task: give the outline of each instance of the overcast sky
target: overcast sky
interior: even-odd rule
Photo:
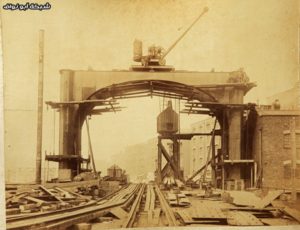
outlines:
[[[190,0],[113,0],[109,1],[89,0],[65,0],[63,1],[49,1],[53,7],[48,11],[2,11],[5,109],[5,144],[6,164],[7,168],[18,167],[35,167],[36,124],[38,55],[38,29],[45,29],[45,61],[44,100],[59,101],[59,69],[86,69],[91,68],[95,70],[128,69],[132,62],[132,43],[135,38],[143,39],[145,48],[154,43],[167,48],[207,5],[210,10],[167,57],[167,63],[178,69],[208,71],[213,68],[217,71],[232,71],[243,67],[252,82],[256,82],[258,86],[246,95],[245,102],[251,101],[264,103],[266,97],[292,87],[298,78],[298,39],[298,0],[281,1],[277,0],[222,0],[200,1]],[[111,154],[134,142],[141,142],[156,135],[156,117],[159,110],[158,99],[150,99],[122,102],[129,108],[118,114],[106,114],[91,120],[91,134],[96,152],[101,153],[95,156],[100,165]],[[51,110],[44,110],[44,150],[50,151],[53,147],[53,114]],[[183,121],[182,127],[187,127],[199,117]],[[56,114],[56,124],[59,119]]]

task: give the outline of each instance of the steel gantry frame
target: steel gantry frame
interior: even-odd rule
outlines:
[[[81,156],[81,129],[86,117],[90,115],[101,114],[105,112],[116,112],[122,109],[116,100],[143,97],[163,96],[162,97],[179,99],[187,102],[186,107],[182,112],[192,114],[206,114],[216,116],[221,127],[222,133],[222,156],[227,156],[232,160],[237,160],[241,159],[241,133],[243,110],[243,96],[256,84],[250,82],[246,75],[243,71],[223,72],[193,72],[185,71],[163,72],[146,72],[146,73],[127,71],[85,71],[61,70],[61,93],[60,102],[47,102],[48,105],[58,110],[60,114],[59,136],[60,140],[59,155],[64,157],[59,158],[59,169],[70,169],[74,176],[81,161],[73,160],[73,156]],[[241,177],[238,166],[237,168],[228,173],[227,178],[237,179]]]

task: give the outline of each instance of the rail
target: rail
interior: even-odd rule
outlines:
[[[27,216],[20,219],[14,219],[8,220],[6,225],[7,229],[31,229],[35,228],[52,229],[64,229],[78,223],[85,222],[96,218],[104,214],[111,208],[124,205],[126,202],[134,196],[141,190],[142,186],[141,184],[132,184],[127,187],[121,190],[108,200],[106,201],[100,201],[97,203],[90,206],[83,207],[77,207],[74,209],[67,209],[63,210],[55,211],[51,213],[43,213],[43,214]]]
[[[177,226],[178,224],[178,223],[174,214],[168,203],[165,198],[161,191],[157,185],[155,185],[155,191],[157,195],[162,209],[165,214],[166,217],[169,224],[169,226]]]
[[[143,184],[137,195],[137,196],[130,210],[130,212],[127,219],[125,221],[122,226],[124,228],[128,228],[133,227],[134,222],[136,217],[136,215],[138,211],[142,198],[145,188],[145,184]]]

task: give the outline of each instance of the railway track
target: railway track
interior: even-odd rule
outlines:
[[[19,218],[7,219],[7,223],[6,225],[7,229],[64,229],[78,223],[86,222],[105,214],[109,209],[120,206],[120,207],[128,205],[128,201],[134,201],[136,194],[140,194],[142,189],[143,189],[144,185],[140,184],[132,184],[121,190],[116,193],[111,197],[107,197],[107,199],[102,199],[97,202],[84,206],[78,207],[71,209],[62,210],[56,211],[49,213],[41,213],[33,215],[20,217]]]
[[[141,190],[131,210],[132,215],[129,215],[126,223],[121,226],[123,227],[156,227],[173,226],[177,226],[178,223],[172,209],[169,205],[163,194],[157,185],[149,184],[143,190]]]
[[[28,215],[12,217],[7,219],[7,229],[65,229],[79,223],[88,222],[99,217],[104,216],[112,210],[122,208],[126,214],[122,220],[120,227],[124,228],[139,227],[177,226],[178,224],[173,212],[163,194],[157,185],[131,184],[115,193],[95,201],[90,202],[84,205],[79,206],[67,209],[49,212],[32,214]]]
[[[156,186],[155,184],[154,189],[158,197],[160,204],[162,210],[165,215],[166,218],[168,222],[168,226],[177,226],[178,224],[178,223],[172,209],[171,208],[168,203],[163,194],[157,185]]]
[[[141,203],[145,188],[145,185],[143,184],[140,190],[137,195],[137,196],[130,210],[130,212],[127,218],[122,226],[124,228],[128,228],[133,227],[133,225],[136,219],[136,215],[139,209]]]

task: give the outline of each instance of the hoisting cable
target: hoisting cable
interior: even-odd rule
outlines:
[[[88,141],[88,147],[89,145],[88,152],[92,162],[92,169],[95,174],[95,175],[98,179],[98,175],[96,169],[94,158],[92,147],[90,135],[89,126],[88,120],[87,118],[85,119],[87,131]]]

